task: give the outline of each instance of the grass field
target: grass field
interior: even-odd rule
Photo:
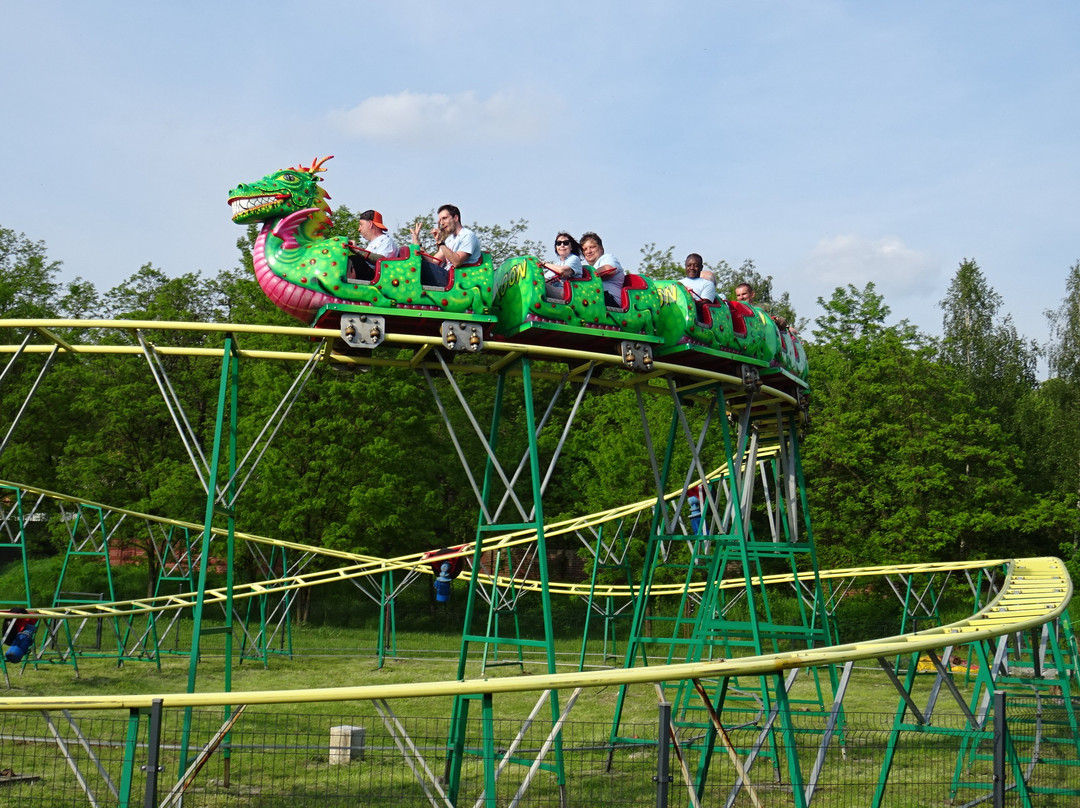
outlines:
[[[403,699],[382,706],[367,702],[295,703],[249,708],[233,728],[228,758],[220,749],[199,775],[184,800],[185,805],[236,806],[388,804],[430,804],[389,729],[397,720],[437,779],[443,775],[453,702],[444,697]],[[292,634],[292,655],[272,653],[266,666],[252,658],[234,660],[232,691],[276,690],[456,679],[460,640],[446,633],[399,632],[394,654],[378,665],[377,633],[372,629],[296,626]],[[652,686],[638,685],[630,690],[619,732],[624,743],[611,745],[612,718],[618,694],[614,687],[588,691],[577,700],[562,736],[570,805],[656,805],[658,694]],[[56,736],[67,739],[70,755],[92,776],[94,757],[79,748],[76,731],[91,739],[99,761],[117,785],[121,782],[123,738],[131,726],[128,715],[113,713],[74,713],[72,722],[54,712],[52,730],[38,713],[0,714],[3,764],[18,774],[33,772],[42,779],[0,788],[0,805],[90,805],[58,748]],[[987,794],[992,775],[986,738],[976,745],[955,702],[943,690],[934,716],[938,734],[902,733],[882,805],[960,805]],[[886,751],[899,696],[878,669],[856,669],[844,705],[847,721],[842,734],[829,746],[813,804],[833,807],[870,805]],[[78,678],[70,665],[9,666],[13,696],[185,692],[188,680],[188,656],[163,653],[160,671],[154,662],[80,657]],[[811,770],[823,727],[816,695],[820,685],[827,706],[832,694],[828,677],[801,673],[792,691],[796,749],[805,774]],[[743,757],[754,744],[763,720],[757,680],[735,683],[723,720]],[[762,805],[793,805],[786,759],[791,752],[782,739],[778,748],[766,745],[749,778]],[[1080,787],[1078,767],[1044,763],[1059,757],[1076,759],[1075,747],[1050,741],[1062,733],[1043,705],[1038,753],[1044,760],[1031,782],[1054,788]],[[501,694],[493,702],[492,724],[497,750],[509,748],[524,718],[537,704],[537,693]],[[515,754],[521,765],[511,766],[497,786],[500,805],[508,804],[551,726],[550,708],[545,705]],[[162,734],[162,796],[178,775],[184,713],[167,709]],[[331,727],[364,727],[364,755],[346,765],[333,765],[329,752]],[[224,682],[221,636],[207,638],[196,681],[199,691],[220,690]],[[714,754],[703,805],[723,805],[736,775],[722,747]],[[516,650],[503,649],[497,665],[488,667],[486,676],[545,673],[543,659],[527,653],[519,666]],[[483,765],[478,755],[466,755],[458,804],[472,804],[483,790]],[[200,748],[221,724],[221,710],[198,710],[191,716],[191,747]],[[541,771],[525,795],[523,805],[558,805],[558,791],[550,772]],[[694,769],[701,723],[689,712],[677,735]],[[482,703],[470,702],[466,747],[480,751]],[[578,668],[580,640],[556,642],[560,671]],[[1080,797],[1039,793],[1035,806],[1074,806]],[[682,776],[675,763],[670,804],[687,804]],[[934,676],[920,677],[915,695],[920,706],[929,698]],[[189,624],[180,623],[164,645],[186,646]],[[607,664],[597,642],[585,662],[589,667]],[[135,765],[131,788],[141,796],[146,777]],[[742,790],[734,805],[752,805],[748,789]],[[480,676],[479,658],[470,661],[467,676]],[[953,789],[959,760],[960,780],[978,787]],[[103,780],[87,775],[87,783],[101,794]],[[969,698],[964,675],[958,674],[955,682]],[[1032,730],[1017,723],[1016,736]],[[678,702],[672,688],[664,696]]]

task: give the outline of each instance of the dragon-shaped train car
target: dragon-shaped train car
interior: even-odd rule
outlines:
[[[446,348],[459,351],[481,351],[485,338],[621,354],[627,367],[646,371],[655,359],[679,365],[730,372],[740,365],[754,366],[764,375],[779,374],[799,386],[805,385],[807,363],[801,340],[785,328],[780,328],[763,309],[736,301],[705,302],[695,299],[682,283],[627,273],[620,307],[606,307],[600,278],[587,266],[582,277],[564,282],[562,297],[550,297],[542,268],[534,256],[513,257],[493,269],[491,255],[483,253],[480,263],[453,268],[446,288],[421,283],[421,261],[427,258],[415,244],[400,248],[398,255],[382,257],[363,250],[345,238],[325,236],[330,223],[329,197],[319,182],[327,157],[309,166],[286,169],[230,190],[229,199],[234,223],[262,223],[253,251],[255,275],[262,289],[279,308],[307,324],[340,328],[343,341],[353,349],[375,349],[388,333],[439,334]]]

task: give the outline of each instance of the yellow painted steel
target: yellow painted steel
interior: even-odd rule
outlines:
[[[1009,560],[1007,578],[999,595],[973,616],[951,624],[904,635],[828,647],[725,660],[597,671],[401,684],[270,691],[248,691],[101,696],[15,697],[0,699],[0,711],[64,709],[126,709],[150,707],[156,698],[166,707],[192,707],[434,697],[569,689],[692,679],[773,674],[795,668],[808,668],[910,653],[973,642],[1038,627],[1064,613],[1072,594],[1072,584],[1062,562],[1058,558],[1042,557]],[[939,570],[971,568],[969,564],[935,565]]]
[[[0,319],[0,331],[30,329],[42,336],[48,343],[23,345],[19,339],[0,345],[0,353],[48,353],[57,345],[62,353],[97,355],[143,355],[146,351],[139,345],[76,344],[62,339],[53,333],[55,329],[72,328],[87,332],[95,330],[116,330],[128,332],[151,331],[157,333],[173,331],[271,335],[327,340],[322,359],[341,364],[394,367],[440,367],[437,361],[422,361],[431,349],[442,344],[440,338],[390,333],[386,334],[386,344],[417,348],[420,357],[409,360],[342,355],[329,350],[330,342],[341,335],[336,329],[242,324],[139,320]],[[590,362],[622,367],[622,357],[614,352],[595,352],[488,340],[484,345],[485,352],[505,354],[507,363],[523,356],[562,363],[574,360],[582,362],[581,374]],[[655,360],[650,374],[629,374],[623,379],[591,379],[590,384],[615,387],[644,386],[647,381],[669,374],[741,386],[744,380],[735,376]],[[236,351],[241,357],[293,361],[309,361],[311,352],[245,350],[241,347]],[[222,357],[222,349],[170,346],[154,342],[152,349],[163,355]],[[799,405],[793,396],[766,383],[757,391],[757,403],[770,399],[791,406]],[[502,363],[496,361],[495,366],[454,363],[453,372],[494,374]],[[546,378],[562,378],[562,373],[541,373],[533,375]]]
[[[353,562],[340,568],[301,574],[234,586],[234,600],[271,593],[316,586],[331,582],[379,575],[386,571],[419,569],[429,575],[432,558],[426,553],[415,553],[387,559],[269,538],[237,531],[234,536],[245,541],[284,548],[296,552],[311,553]],[[35,614],[52,619],[77,619],[134,615],[193,607],[197,594],[193,592],[107,603],[94,603],[35,609]],[[943,562],[843,568],[818,572],[820,579],[838,579],[869,576],[921,574],[995,567],[1008,562],[1001,559],[964,562]],[[651,498],[587,516],[568,519],[544,527],[548,536],[558,535],[651,510],[656,500]],[[113,507],[33,487],[0,480],[0,484],[19,487],[28,492],[75,504],[90,505],[142,520],[201,531],[202,525]],[[535,541],[535,531],[525,530],[487,538],[481,545],[484,552],[522,546]],[[483,583],[538,592],[541,584],[538,580],[500,576],[496,578],[483,574],[477,577]],[[590,592],[589,583],[549,582],[549,592],[560,595],[583,596]],[[709,584],[700,580],[687,587],[681,582],[652,586],[655,595],[677,595],[687,589],[698,593]],[[597,597],[632,597],[634,593],[630,586],[598,584],[590,590]],[[785,573],[752,578],[752,584],[789,585],[796,580],[796,575]],[[469,541],[438,558],[471,557],[475,544]],[[206,592],[206,603],[225,602],[225,589],[213,589]],[[745,580],[731,578],[716,583],[721,589],[736,589],[745,586]],[[806,571],[797,576],[799,580],[813,580],[814,572]],[[465,570],[460,577],[466,581],[471,573]],[[679,491],[668,495],[668,499],[677,498]],[[215,534],[224,535],[224,530],[214,529]]]

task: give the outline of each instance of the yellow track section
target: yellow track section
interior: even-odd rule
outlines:
[[[406,571],[418,568],[429,574],[433,557],[426,553],[415,553],[387,559],[269,538],[237,531],[236,538],[255,543],[280,547],[294,552],[315,554],[353,562],[339,568],[300,574],[257,582],[234,585],[233,598],[237,600],[340,581],[373,576],[389,571]],[[198,593],[191,592],[132,600],[35,609],[35,614],[52,619],[74,619],[131,616],[194,607]],[[962,562],[940,562],[843,568],[818,572],[819,579],[840,579],[869,576],[939,573],[994,567],[1008,563],[1002,559]],[[551,537],[652,510],[656,499],[650,498],[633,504],[545,526],[545,535]],[[0,484],[20,488],[25,491],[74,504],[88,505],[154,523],[185,528],[200,534],[203,528],[198,524],[121,509],[52,492],[45,489],[0,480]],[[625,585],[549,582],[549,592],[559,595],[606,597],[631,597],[634,590]],[[492,537],[482,542],[482,551],[487,552],[528,545],[535,541],[536,531],[525,530]],[[815,578],[813,570],[796,575],[789,573],[752,578],[754,584],[781,585]],[[687,587],[681,582],[653,586],[651,592],[657,596],[681,594],[684,590],[701,591],[709,584],[698,580]],[[527,591],[541,591],[539,580],[498,576],[493,581],[501,587],[512,586]],[[204,604],[224,603],[228,594],[224,588],[206,590]],[[468,542],[437,558],[472,556],[476,544]],[[745,586],[744,578],[722,580],[716,585],[722,589],[736,589]],[[491,585],[492,577],[481,573],[477,579]],[[214,535],[225,536],[224,529],[213,528]],[[467,581],[471,573],[467,569],[460,577]],[[677,492],[669,495],[669,499],[679,496]]]
[[[165,707],[183,707],[316,702],[489,694],[617,685],[691,679],[773,674],[794,668],[814,667],[905,654],[983,640],[1040,626],[1064,613],[1072,594],[1072,583],[1061,561],[1054,557],[1011,559],[1003,590],[984,608],[967,619],[916,633],[829,647],[709,662],[598,671],[433,682],[275,691],[246,691],[91,697],[19,697],[0,700],[0,710],[149,708],[155,699],[161,699]],[[966,565],[937,565],[939,569],[963,569]]]

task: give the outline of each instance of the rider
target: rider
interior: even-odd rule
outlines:
[[[601,238],[594,232],[589,231],[583,234],[579,241],[586,260],[601,279],[604,290],[605,303],[608,307],[622,308],[622,290],[625,278],[625,273],[618,259],[605,252]]]
[[[715,283],[703,277],[703,259],[698,253],[690,253],[685,260],[685,277],[679,280],[698,299],[712,302],[716,301],[716,290]]]
[[[477,263],[481,260],[481,246],[478,238],[472,230],[462,226],[460,210],[454,205],[444,204],[437,210],[437,227],[431,230],[431,234],[434,238],[436,250],[432,255],[437,262],[422,261],[421,270],[421,281],[423,285],[446,287],[449,281],[449,269]],[[420,235],[421,222],[417,220],[412,227],[412,243],[421,245]]]
[[[380,212],[370,209],[359,214],[357,228],[359,233],[367,242],[366,251],[371,255],[395,258],[399,247],[393,237],[389,235]],[[349,279],[373,280],[375,276],[375,267],[372,258],[354,252],[350,255],[349,266]]]

